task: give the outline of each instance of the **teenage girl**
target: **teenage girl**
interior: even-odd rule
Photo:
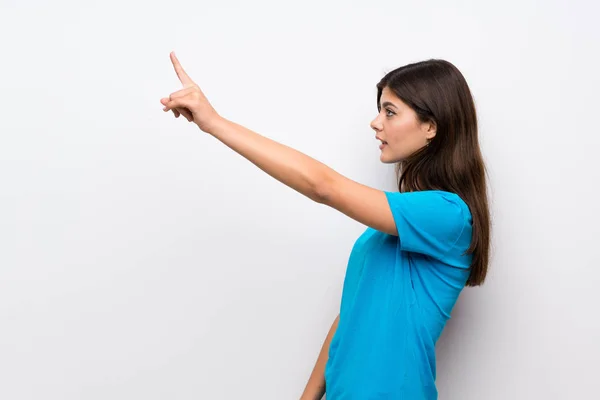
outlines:
[[[489,250],[490,220],[486,191],[485,167],[479,147],[476,111],[469,88],[462,74],[453,64],[443,60],[430,60],[407,65],[390,72],[377,84],[377,114],[371,123],[375,138],[380,141],[380,161],[397,165],[398,191],[391,192],[378,190],[353,181],[311,157],[221,117],[171,53],[170,58],[184,88],[161,100],[164,112],[172,111],[175,117],[183,116],[276,179],[316,202],[327,205],[368,227],[356,241],[349,257],[343,288],[340,312],[329,330],[301,400],[321,399],[325,392],[328,400],[362,399],[437,399],[435,345],[463,288],[482,284],[486,276]]]

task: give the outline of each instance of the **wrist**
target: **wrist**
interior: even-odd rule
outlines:
[[[221,117],[219,114],[215,114],[215,116],[208,121],[201,124],[197,124],[200,129],[205,132],[213,136],[215,136],[224,129],[228,122],[225,118]]]
[[[320,400],[324,397],[325,392],[324,388],[320,387],[314,387],[310,385],[306,387],[304,392],[301,397],[300,400]]]

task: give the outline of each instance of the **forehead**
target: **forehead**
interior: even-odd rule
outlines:
[[[382,91],[382,93],[380,99],[380,106],[384,106],[387,105],[383,103],[391,103],[390,105],[394,106],[398,108],[402,107],[405,103],[400,99],[387,87],[385,87]]]

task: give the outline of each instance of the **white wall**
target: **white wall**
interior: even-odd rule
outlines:
[[[480,119],[482,149],[489,169],[494,227],[492,269],[484,287],[465,290],[438,345],[438,386],[441,399],[590,399],[596,396],[600,354],[598,243],[600,237],[598,144],[599,39],[598,6],[590,1],[401,2],[271,3],[108,1],[96,2],[2,0],[0,11],[2,62],[0,70],[0,399],[296,399],[303,389],[329,325],[337,313],[348,253],[364,227],[333,210],[317,204],[279,183],[193,125],[162,112],[159,99],[180,88],[167,56],[172,49],[223,116],[313,156],[353,179],[381,189],[394,189],[393,166],[379,164],[377,144],[369,125],[376,112],[375,84],[387,71],[407,63],[433,57],[449,59],[464,73],[474,94]]]

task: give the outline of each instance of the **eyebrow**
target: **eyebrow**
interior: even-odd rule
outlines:
[[[388,101],[387,101],[383,103],[382,102],[381,107],[391,106],[397,109],[399,108],[392,103]]]

